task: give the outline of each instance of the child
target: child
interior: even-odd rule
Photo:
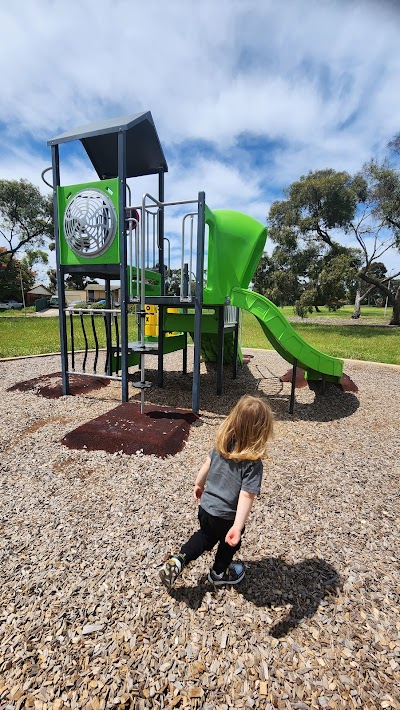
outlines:
[[[197,558],[205,551],[210,550],[219,542],[213,566],[208,575],[208,581],[217,586],[228,584],[233,585],[241,581],[245,575],[243,565],[239,563],[231,564],[235,552],[239,550],[246,520],[252,507],[255,496],[260,493],[263,468],[261,458],[266,455],[267,443],[272,434],[273,426],[273,415],[266,401],[260,398],[244,394],[218,430],[215,447],[207,457],[196,478],[193,493],[195,499],[200,504],[198,516],[201,528],[181,547],[179,553],[169,558],[160,571],[161,581],[168,586],[172,586],[184,567]]]

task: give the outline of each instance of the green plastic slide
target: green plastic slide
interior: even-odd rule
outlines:
[[[253,314],[259,321],[267,338],[275,350],[288,362],[293,365],[296,359],[298,366],[305,370],[307,378],[311,380],[324,378],[328,381],[340,383],[343,372],[343,361],[337,358],[325,355],[305,342],[286,319],[278,308],[264,296],[243,288],[234,287],[231,292],[230,299],[231,305],[241,308]]]

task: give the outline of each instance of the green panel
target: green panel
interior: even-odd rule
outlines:
[[[173,336],[164,337],[164,353],[167,354],[178,350],[182,350],[185,347],[186,341],[185,335],[180,334]]]
[[[179,332],[185,332],[194,333],[194,313],[190,313],[186,314],[182,313],[168,313],[164,311],[164,330],[170,332],[178,331]],[[216,313],[212,314],[205,314],[203,313],[201,321],[201,333],[218,333],[218,316]]]
[[[319,375],[339,383],[343,372],[343,361],[337,358],[325,355],[305,342],[286,319],[278,308],[264,296],[248,290],[236,288],[231,292],[231,304],[248,311],[257,317],[269,342],[285,360],[292,364],[297,360],[297,364],[308,373],[309,379],[317,379]]]
[[[104,180],[68,186],[61,186],[57,187],[57,192],[59,223],[60,263],[63,265],[73,265],[116,264],[120,264],[119,225],[119,182],[118,178]],[[65,238],[63,223],[64,214],[68,203],[71,198],[85,188],[91,188],[99,190],[103,192],[110,198],[117,213],[117,228],[115,236],[111,245],[103,254],[92,257],[84,257],[76,254],[69,246]]]
[[[206,223],[209,227],[207,282],[204,292],[204,304],[224,304],[234,287],[248,288],[263,252],[267,235],[267,228],[258,221],[242,213],[228,210],[218,210],[212,211],[206,206],[205,217]]]
[[[150,269],[145,269],[145,281],[155,281],[155,283],[145,283],[145,296],[157,296],[161,295],[161,274],[157,271]],[[136,282],[137,271],[136,267],[132,267],[132,273],[128,266],[127,276],[128,288],[129,291],[129,282],[132,274],[132,281],[130,295],[134,297],[138,295],[137,290],[137,280]],[[139,278],[141,275],[141,269],[139,269]],[[139,290],[140,288],[140,277],[139,279]],[[140,296],[140,289],[139,294]]]
[[[201,340],[201,354],[205,363],[217,363],[218,359],[218,334],[204,333]],[[234,356],[234,333],[230,331],[224,334],[224,342],[223,361],[224,365],[228,365],[232,364]],[[243,363],[243,358],[240,346],[238,349],[238,359],[239,363]]]
[[[173,336],[164,337],[164,345],[163,349],[165,354],[184,349],[186,342],[185,336],[181,334]],[[140,354],[137,352],[128,352],[128,367],[139,365],[140,361]],[[111,362],[112,372],[116,372],[116,360],[115,353],[112,354]],[[150,358],[153,357],[157,354],[157,350],[153,350],[151,354],[147,356]],[[119,371],[121,367],[121,356],[119,356],[118,365],[119,363]]]

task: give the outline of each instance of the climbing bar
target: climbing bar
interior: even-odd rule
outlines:
[[[69,316],[70,327],[71,349],[71,360],[72,370],[76,369],[75,368],[75,360],[74,339],[74,332],[73,317],[73,313],[74,312],[70,311]]]
[[[119,333],[118,318],[116,313],[114,316],[114,322],[116,337],[116,347],[115,351],[116,365],[116,374],[117,376],[119,371],[120,353],[120,344]]]
[[[105,375],[98,375],[99,378],[105,379],[119,381],[123,380],[121,376],[103,374]],[[76,371],[68,371],[68,375],[69,374],[79,375],[89,377],[94,377],[93,373],[87,373],[89,372],[74,370]]]
[[[106,356],[104,368],[104,372],[110,374],[109,369],[111,366],[111,327],[110,318],[109,314],[102,312],[104,324],[106,335]]]
[[[187,204],[194,204],[198,202],[198,199],[187,200],[168,202],[162,202],[147,192],[143,197],[144,199],[147,198],[151,199],[155,205],[162,207],[171,206],[175,206]],[[135,209],[140,210],[142,209],[142,205],[132,207],[131,205],[125,209]],[[151,205],[146,205],[147,207]]]
[[[81,310],[79,314],[80,315],[80,319],[82,330],[83,335],[85,343],[85,350],[82,368],[84,373],[85,371],[88,352],[88,341],[84,322],[83,313]]]
[[[185,287],[184,280],[185,266],[184,262],[185,256],[185,234],[186,220],[190,218],[190,235],[189,258],[189,264],[187,272],[189,276],[189,282],[192,273],[193,253],[194,220],[194,218],[198,216],[198,212],[191,212],[184,215],[182,222],[181,258],[181,275],[180,294],[181,300],[191,300],[190,291],[190,284],[185,295]]]
[[[92,330],[95,342],[95,356],[94,360],[93,369],[94,374],[96,374],[97,370],[96,371],[97,366],[99,350],[99,345],[95,326],[94,315],[92,311],[91,316],[91,320]]]
[[[87,308],[81,308],[67,307],[65,312],[80,313],[78,314],[84,313],[88,314],[101,315],[104,313],[118,314],[121,312],[120,309],[110,308],[111,309],[103,308],[99,309]]]

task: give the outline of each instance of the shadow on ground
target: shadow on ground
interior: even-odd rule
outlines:
[[[18,382],[6,390],[10,392],[16,391],[25,392],[31,392],[39,396],[50,399],[55,399],[63,396],[62,377],[62,372],[53,373],[36,377],[29,380]],[[89,393],[96,390],[103,388],[109,385],[109,380],[105,378],[95,376],[91,377],[87,377],[76,374],[69,375],[70,394],[76,396]]]
[[[319,383],[311,383],[314,394],[313,400],[306,403],[295,401],[294,414],[289,414],[290,396],[287,385],[281,382],[278,375],[265,366],[259,370],[260,376],[255,375],[247,365],[240,367],[237,379],[232,380],[232,367],[224,367],[224,388],[221,396],[216,395],[216,367],[208,364],[206,372],[200,375],[200,411],[202,407],[202,393],[207,393],[207,412],[200,417],[205,425],[211,413],[218,419],[225,416],[243,394],[252,393],[266,396],[278,420],[299,420],[328,422],[352,416],[359,406],[359,400],[354,393],[346,392],[328,382],[323,389]],[[172,410],[178,409],[190,412],[192,407],[192,373],[185,374],[178,372],[164,372],[164,388],[157,387],[157,370],[147,370],[146,378],[154,385],[146,391],[146,402],[149,407],[160,407]],[[50,398],[62,397],[61,373],[58,372],[18,383],[11,387],[9,391],[31,392],[39,396]],[[109,383],[108,379],[97,377],[83,377],[73,374],[70,378],[71,394],[90,397],[91,392],[106,387]],[[135,388],[130,389],[130,403],[139,404],[140,395]],[[160,421],[160,436],[164,437],[163,428]],[[126,428],[127,437],[131,435],[132,429]],[[215,424],[214,417],[209,424]],[[116,390],[116,399],[120,400]],[[128,444],[120,450],[125,450]],[[115,402],[114,398],[109,402]]]
[[[314,393],[313,401],[305,403],[295,401],[294,414],[289,414],[290,396],[288,385],[281,382],[278,375],[264,368],[257,378],[246,364],[240,368],[238,378],[233,381],[230,367],[224,368],[224,388],[221,396],[216,395],[216,368],[208,364],[206,373],[202,373],[200,379],[200,411],[202,407],[202,393],[207,392],[207,411],[224,417],[243,394],[265,395],[271,405],[277,419],[285,420],[332,421],[348,417],[355,413],[359,406],[359,399],[354,393],[346,392],[332,383],[326,383],[324,389],[321,383],[310,383]],[[169,391],[176,407],[191,409],[192,404],[192,375],[177,372],[165,373],[163,390],[157,387],[157,371],[147,371],[146,377],[155,385],[146,392],[146,399],[155,404],[164,404]]]
[[[296,564],[289,564],[280,558],[271,557],[245,561],[246,578],[235,587],[237,593],[258,607],[272,608],[291,607],[285,617],[272,625],[268,632],[272,637],[281,638],[298,626],[303,619],[314,616],[323,600],[329,597],[336,596],[341,585],[341,580],[338,571],[323,559],[315,558],[306,559]],[[213,588],[204,576],[196,587],[180,586],[171,589],[167,592],[177,601],[183,601],[191,608],[196,610],[200,607],[205,594]]]

